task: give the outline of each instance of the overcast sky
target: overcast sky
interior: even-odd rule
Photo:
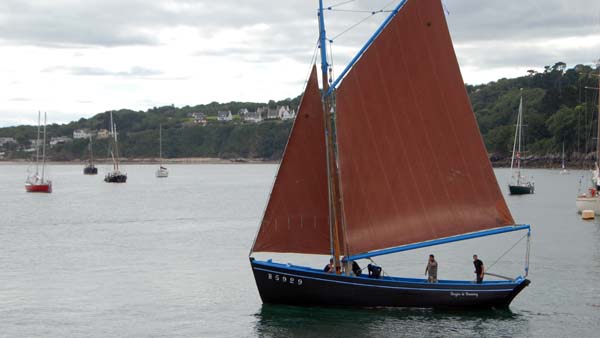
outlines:
[[[0,0],[0,126],[34,123],[38,110],[48,111],[50,122],[62,123],[93,115],[107,110],[125,108],[145,110],[154,106],[171,105],[181,106],[212,102],[243,101],[263,102],[293,97],[301,93],[318,37],[316,14],[317,0],[9,0]],[[544,66],[563,60],[570,67],[578,63],[591,64],[600,57],[600,0],[514,0],[492,1],[470,0],[444,0],[449,25],[465,81],[472,84],[485,83],[500,78],[524,75],[527,69],[542,70]],[[333,44],[334,69],[338,72],[385,17],[379,14],[337,38]],[[358,12],[327,11],[328,37],[332,38],[370,14]],[[381,0],[357,0],[336,8],[350,10],[376,10],[393,7],[399,1]],[[337,4],[345,0],[328,0],[325,5]]]

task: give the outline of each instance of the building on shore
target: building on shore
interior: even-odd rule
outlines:
[[[218,111],[217,120],[223,122],[225,122],[232,121],[233,117],[231,111],[229,110],[227,111]]]
[[[73,139],[88,139],[94,136],[95,136],[95,132],[89,129],[77,129],[73,131]]]
[[[110,132],[106,129],[101,129],[97,132],[96,137],[98,139],[106,139],[110,137]]]
[[[0,147],[3,147],[7,145],[13,144],[17,144],[17,142],[14,138],[10,137],[0,137]]]
[[[72,142],[73,140],[72,138],[65,136],[60,136],[58,137],[52,137],[50,140],[50,147],[53,147],[57,145],[60,145]]]

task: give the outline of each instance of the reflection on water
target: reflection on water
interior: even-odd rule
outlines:
[[[458,336],[467,337],[471,336],[486,337],[512,337],[516,335],[526,336],[529,329],[529,322],[526,317],[516,314],[509,310],[457,311],[445,311],[426,309],[376,308],[367,309],[302,307],[264,304],[256,314],[256,322],[255,333],[260,337],[312,337],[316,336],[327,337],[382,337],[386,336],[419,337],[441,337]]]

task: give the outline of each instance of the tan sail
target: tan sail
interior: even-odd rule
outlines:
[[[497,184],[464,86],[440,0],[409,0],[378,37],[346,76],[336,92],[337,140],[341,185],[345,243],[349,254],[353,254],[425,241],[513,224],[513,220]]]
[[[259,231],[253,247],[253,252],[284,252],[318,254],[328,254],[330,250],[330,240],[327,177],[326,148],[323,118],[323,109],[318,86],[316,67],[313,68],[296,117]]]

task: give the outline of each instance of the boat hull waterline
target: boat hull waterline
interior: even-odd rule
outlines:
[[[441,308],[469,309],[474,308],[507,308],[518,293],[530,284],[530,280],[520,277],[513,281],[492,281],[479,284],[467,281],[441,281],[437,283],[429,283],[421,279],[395,278],[372,279],[364,275],[360,277],[330,274],[314,269],[266,261],[256,261],[251,258],[251,265],[261,298],[264,303],[310,306],[394,307]]]
[[[509,189],[510,195],[516,195],[533,194],[534,192],[534,186],[526,185],[528,186],[514,185],[509,185]]]
[[[84,174],[87,175],[95,175],[99,172],[98,171],[97,167],[93,166],[86,166],[84,169]]]
[[[110,173],[105,176],[104,181],[108,183],[126,183],[127,177],[127,175],[123,174],[114,174]]]
[[[53,184],[50,183],[46,184],[26,184],[25,187],[26,191],[29,192],[52,193],[52,185]]]

